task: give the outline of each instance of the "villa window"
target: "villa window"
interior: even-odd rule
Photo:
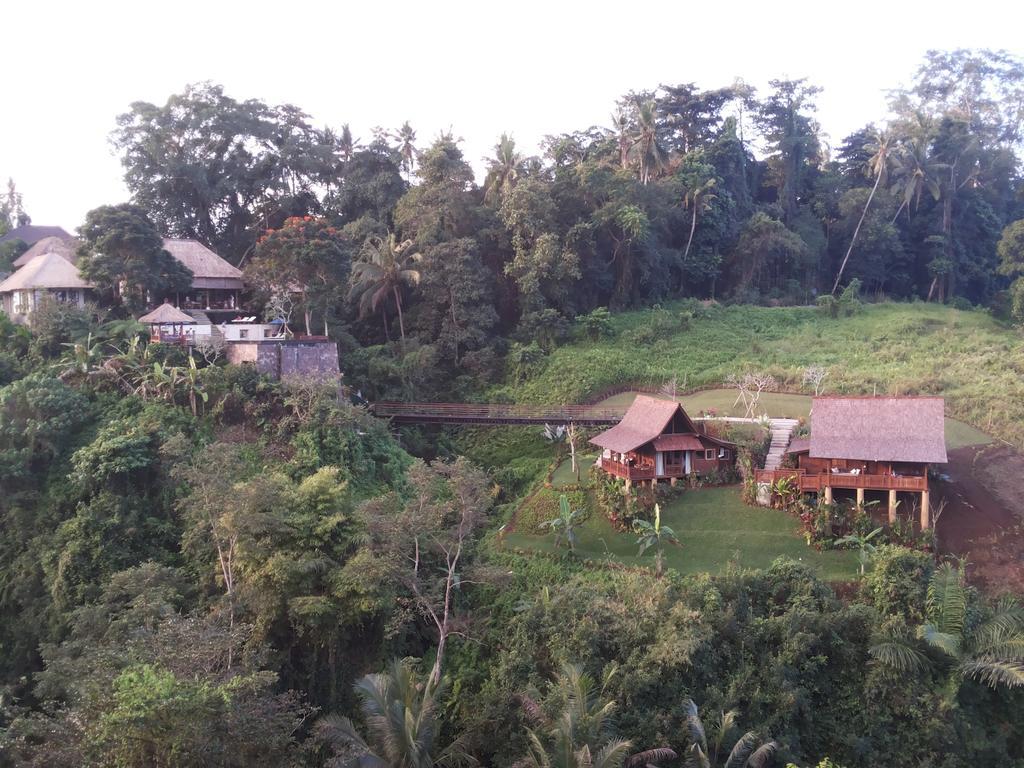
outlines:
[[[239,338],[242,339],[248,339],[249,332],[248,329],[239,329]]]
[[[720,448],[718,454],[718,459],[721,460],[730,458],[729,449]]]
[[[714,449],[705,449],[705,460],[713,460],[717,457]]]

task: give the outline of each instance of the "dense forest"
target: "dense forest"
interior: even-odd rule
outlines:
[[[629,93],[611,107],[609,125],[545,138],[541,156],[523,156],[508,135],[498,139],[481,186],[453,133],[420,143],[410,123],[360,140],[347,128],[318,128],[297,106],[235,100],[216,84],[193,84],[161,106],[137,102],[118,118],[113,136],[132,201],[94,209],[79,228],[79,269],[98,288],[99,304],[82,309],[54,304],[36,311],[31,330],[0,320],[0,765],[67,766],[636,766],[1024,766],[1024,611],[1013,596],[978,590],[965,579],[965,565],[896,545],[878,546],[868,573],[836,590],[804,563],[783,559],[758,572],[733,562],[723,574],[692,576],[616,567],[567,555],[521,554],[498,545],[509,512],[544,470],[514,474],[516,439],[493,438],[491,462],[471,462],[473,434],[395,428],[369,414],[359,398],[514,399],[517,386],[557,381],[567,342],[613,336],[614,313],[687,299],[684,325],[721,304],[818,305],[829,319],[858,300],[945,303],[1007,324],[1024,318],[1024,196],[1020,173],[1024,62],[1004,52],[930,52],[909,89],[891,92],[889,111],[829,148],[814,117],[817,86],[806,80],[775,80],[760,94],[741,81],[712,91],[684,83]],[[224,362],[219,352],[149,344],[132,317],[146,297],[174,291],[190,278],[162,249],[160,236],[196,238],[244,269],[254,305],[298,331],[337,339],[347,395],[339,399],[337,382],[268,379]],[[0,204],[0,230],[30,220],[13,183]],[[17,243],[0,252],[0,271],[23,250]]]

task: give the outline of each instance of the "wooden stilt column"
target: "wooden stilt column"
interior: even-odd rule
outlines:
[[[858,506],[862,508],[864,506],[865,496],[865,490],[861,487],[856,488],[856,502]]]
[[[894,525],[897,521],[897,493],[895,489],[889,489],[888,508],[888,517],[890,525]]]
[[[825,504],[832,504],[833,500],[832,490],[831,486],[825,486],[824,490],[825,496]]]
[[[929,495],[929,492],[926,488],[921,495],[921,516],[920,521],[922,530],[928,529],[931,525],[931,521]]]

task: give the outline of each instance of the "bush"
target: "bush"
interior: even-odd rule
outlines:
[[[880,613],[905,620],[908,624],[923,623],[925,606],[929,581],[934,570],[934,560],[927,554],[892,545],[885,545],[878,548],[875,557],[874,568],[864,577],[861,587],[864,598],[873,605]]]
[[[565,494],[572,510],[579,510],[584,513],[583,522],[588,519],[591,511],[586,494],[581,488],[567,486],[559,489],[540,488],[526,499],[515,513],[515,527],[518,532],[530,534],[543,533],[547,530],[540,527],[544,522],[560,517],[560,496]]]
[[[614,336],[614,331],[611,322],[611,315],[606,307],[597,307],[588,314],[577,316],[576,321],[577,325],[582,329],[587,338],[593,341]]]

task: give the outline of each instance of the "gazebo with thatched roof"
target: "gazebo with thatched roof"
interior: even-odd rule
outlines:
[[[194,338],[196,320],[192,317],[169,303],[165,302],[157,308],[139,318],[139,322],[150,326],[150,338],[152,342],[185,344]]]

